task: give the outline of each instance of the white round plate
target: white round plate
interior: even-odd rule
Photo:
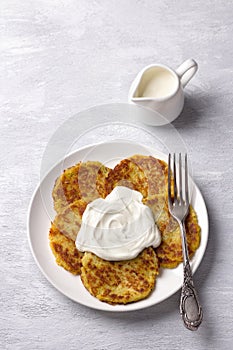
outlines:
[[[29,241],[32,253],[40,269],[52,285],[63,294],[76,302],[95,309],[118,312],[135,310],[145,308],[158,303],[166,299],[180,289],[182,284],[183,272],[181,263],[176,269],[161,269],[160,274],[157,279],[155,288],[148,298],[137,302],[125,305],[117,305],[113,306],[103,302],[90,295],[83,285],[79,276],[75,276],[65,270],[57,265],[53,255],[49,246],[48,234],[51,222],[55,214],[53,208],[52,195],[52,191],[56,178],[60,175],[62,170],[80,161],[87,160],[98,160],[111,168],[122,159],[135,154],[152,155],[163,160],[167,161],[167,156],[152,149],[139,144],[125,141],[114,141],[96,145],[92,145],[78,150],[71,154],[54,167],[52,169],[42,181],[35,191],[30,204],[28,216],[28,233]],[[201,242],[199,247],[191,261],[192,270],[195,272],[201,261],[205,252],[208,238],[208,218],[206,206],[203,198],[197,186],[193,183],[193,188],[191,203],[197,213],[199,224],[201,228]]]

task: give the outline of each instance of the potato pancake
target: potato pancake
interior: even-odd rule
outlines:
[[[152,247],[143,250],[135,259],[115,262],[104,260],[91,253],[86,252],[82,260],[81,277],[83,283],[87,290],[94,296],[100,300],[112,304],[124,304],[137,301],[146,298],[151,292],[154,289],[156,277],[158,274],[158,260]]]
[[[68,271],[75,275],[77,275],[81,273],[81,262],[83,254],[77,250],[74,241],[73,241],[65,236],[52,224],[50,229],[49,236],[50,246],[53,253],[56,259],[56,263],[63,268]]]
[[[87,203],[81,199],[75,201],[69,205],[63,208],[56,216],[54,220],[53,225],[63,234],[67,237],[74,241],[75,241],[78,233],[80,229],[82,221],[82,217],[83,213],[84,212],[87,205]]]
[[[88,291],[99,300],[112,304],[125,304],[146,298],[154,288],[157,275],[159,274],[159,267],[166,268],[176,268],[183,260],[181,239],[179,226],[177,222],[170,214],[168,209],[167,188],[167,163],[150,156],[135,155],[121,161],[114,169],[109,169],[99,162],[93,162],[79,163],[70,168],[66,169],[56,181],[53,192],[54,206],[57,212],[49,234],[50,246],[58,264],[75,275],[81,274],[81,280]],[[140,192],[143,196],[143,203],[152,209],[155,222],[160,230],[162,239],[159,247],[155,249],[151,247],[144,249],[135,259],[123,261],[106,261],[89,252],[81,253],[76,249],[75,240],[82,223],[82,216],[88,203],[99,197],[104,198],[117,186],[125,186]],[[195,210],[190,205],[190,211],[185,222],[188,247],[190,257],[192,257],[200,244],[201,231]]]
[[[162,238],[160,246],[156,250],[161,267],[168,268],[173,268],[179,265],[183,261],[182,250],[181,235],[178,223],[171,215],[169,212],[168,206],[167,197],[161,196],[155,196],[147,200],[143,200],[144,204],[148,205],[151,209],[154,215],[155,221],[161,233],[161,238]],[[198,224],[197,216],[192,206],[190,206],[189,213],[185,221],[186,233],[188,248],[190,256],[192,256],[199,246],[201,237],[201,230]]]
[[[134,155],[134,156],[124,159],[112,169],[109,173],[106,183],[106,192],[109,193],[117,186],[125,186],[135,190],[141,192],[144,198],[149,198],[155,195],[165,194],[167,191],[166,182],[167,184],[167,164],[164,162],[151,156]]]
[[[79,162],[79,163],[63,171],[62,175],[56,180],[52,195],[54,202],[54,207],[57,212],[61,211],[65,207],[76,200],[81,199],[88,203],[99,197],[104,198],[107,196],[105,182],[107,177],[110,170],[109,168],[105,167],[102,163],[98,162],[89,161],[84,163]]]

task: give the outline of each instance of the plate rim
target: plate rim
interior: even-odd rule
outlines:
[[[115,143],[127,143],[133,145],[141,146],[149,151],[153,151],[158,154],[165,158],[165,153],[156,150],[150,146],[144,145],[141,143],[129,140],[119,139],[115,140],[111,140],[106,142],[94,143],[86,145],[75,150],[66,155],[66,156],[55,163],[50,168],[39,182],[35,188],[32,194],[29,204],[27,214],[27,236],[29,244],[30,249],[33,257],[42,274],[52,286],[62,294],[71,300],[81,305],[97,310],[111,312],[128,312],[135,311],[148,308],[149,307],[154,306],[164,301],[169,298],[178,291],[181,287],[181,285],[172,290],[158,301],[153,303],[153,300],[145,305],[140,304],[140,301],[134,303],[123,305],[119,305],[121,308],[114,310],[115,306],[111,305],[112,309],[108,309],[109,305],[103,302],[99,302],[102,304],[96,305],[92,305],[79,301],[71,296],[65,291],[60,288],[50,277],[43,268],[40,263],[34,250],[31,237],[30,230],[30,224],[31,216],[33,208],[33,204],[42,184],[46,179],[51,172],[53,170],[58,167],[60,163],[71,157],[77,153],[87,150],[100,145],[104,145]],[[193,270],[193,274],[196,272],[202,261],[205,254],[206,248],[208,243],[209,233],[209,219],[207,207],[203,196],[199,188],[191,177],[190,177],[196,192],[202,201],[205,210],[206,228],[205,226],[206,235],[204,243],[202,247],[203,252],[197,264]],[[127,305],[135,305],[128,310]],[[42,199],[41,193],[39,193],[41,201],[43,202],[43,197]]]

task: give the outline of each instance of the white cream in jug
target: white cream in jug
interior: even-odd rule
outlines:
[[[177,86],[177,80],[174,74],[168,70],[162,67],[152,67],[147,70],[143,75],[140,83],[134,97],[138,98],[142,97],[147,98],[145,97],[152,98],[162,98],[171,95],[176,90]]]
[[[110,260],[115,261],[133,259],[145,248],[150,246],[157,247],[161,241],[161,235],[155,223],[151,209],[142,203],[142,195],[138,192],[122,186],[117,186],[105,199],[99,198],[88,204],[86,209],[83,215],[81,227],[76,239],[76,246],[79,251],[89,251],[106,260]]]

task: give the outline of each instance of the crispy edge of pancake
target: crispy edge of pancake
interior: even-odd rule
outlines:
[[[62,174],[56,179],[54,187],[52,193],[54,204],[54,209],[58,212],[62,210],[62,209],[76,200],[82,199],[88,203],[99,197],[105,198],[107,194],[105,182],[110,170],[109,168],[105,166],[101,163],[96,161],[88,161],[84,163],[80,162],[75,165],[64,170]]]
[[[158,158],[151,156],[147,156],[136,154],[128,158],[132,161],[137,164],[144,173],[147,180],[148,189],[147,190],[147,196],[143,198],[150,198],[156,195],[165,195],[167,192],[168,169],[168,166],[166,162]]]
[[[63,208],[56,216],[53,222],[53,225],[63,234],[67,237],[74,241],[75,241],[78,233],[80,229],[82,221],[82,216],[86,208],[87,204],[86,202],[81,199],[75,201],[66,207]]]
[[[86,252],[82,260],[81,279],[88,292],[100,300],[113,305],[116,304],[125,304],[144,299],[151,293],[155,286],[155,282],[159,271],[158,259],[152,247],[150,247],[143,250],[135,259],[123,261],[106,261],[89,252]]]
[[[123,159],[112,169],[110,171],[106,180],[106,191],[108,194],[117,186],[124,186],[134,190],[139,191],[145,198],[147,195],[147,180],[144,173],[136,163],[129,159]]]
[[[76,247],[74,241],[73,241],[62,234],[52,223],[49,233],[49,241],[50,247],[58,265],[62,267],[66,270],[70,272],[74,275],[79,275],[81,272],[81,261],[84,253],[79,252]]]
[[[167,163],[157,158],[150,156],[146,156],[137,154],[124,159],[113,168],[109,173],[106,184],[106,192],[109,194],[117,185],[125,186],[140,192],[143,196],[144,199],[149,198],[156,195],[165,195],[167,191],[167,186],[168,168]]]
[[[162,241],[159,247],[155,249],[160,263],[160,266],[164,268],[172,268],[176,267],[183,261],[182,246],[181,239],[180,230],[176,222],[170,225],[163,225],[166,227],[164,231],[161,232],[162,237]],[[193,207],[190,205],[190,210],[188,215],[185,221],[186,233],[188,249],[190,258],[192,258],[198,248],[199,248],[201,239],[201,229],[198,223],[197,215]],[[170,217],[171,221],[173,219]]]
[[[64,170],[62,174],[56,179],[52,193],[52,197],[54,202],[54,209],[58,212],[60,211],[75,200],[81,199],[79,191],[79,188],[75,188],[74,187],[73,192],[72,201],[71,199],[66,197],[65,185],[67,182],[67,187],[69,183],[69,178],[71,178],[74,174],[78,174],[78,171],[81,164],[81,161],[73,166],[70,167]],[[73,198],[74,194],[75,196],[74,200]]]

